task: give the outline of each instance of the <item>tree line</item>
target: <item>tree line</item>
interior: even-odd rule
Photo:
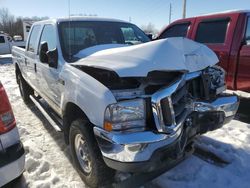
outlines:
[[[50,17],[39,17],[35,16],[31,17],[20,17],[22,16],[16,17],[12,14],[10,12],[7,8],[0,8],[0,31],[1,31],[8,34],[13,37],[15,35],[19,35],[23,37],[23,21],[38,21],[47,19]],[[158,32],[154,25],[155,24],[149,23],[146,25],[142,25],[141,28],[145,33],[149,34],[155,34]],[[91,15],[90,13],[88,16],[98,16],[95,14]],[[88,14],[84,14],[85,17]]]
[[[46,19],[48,19],[48,17],[36,17],[38,16],[30,17],[16,17],[12,14],[10,12],[7,8],[0,8],[0,31],[1,31],[8,34],[13,37],[15,35],[21,35],[23,38],[23,21],[38,21]]]

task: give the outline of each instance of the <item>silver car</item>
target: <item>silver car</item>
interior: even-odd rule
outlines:
[[[6,93],[3,86],[0,81],[0,187],[8,183],[22,175],[23,171],[24,171],[25,161],[25,154],[23,146],[21,142],[16,124],[15,118],[9,101]]]

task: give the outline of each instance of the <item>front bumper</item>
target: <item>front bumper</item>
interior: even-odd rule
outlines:
[[[191,129],[195,129],[195,133],[187,128],[183,129],[185,121],[182,124],[174,133],[170,134],[149,131],[124,133],[125,132],[108,132],[98,127],[94,127],[94,131],[105,162],[110,167],[122,171],[134,172],[143,171],[151,171],[161,167],[162,162],[166,162],[175,160],[177,161],[184,156],[188,143],[190,143],[190,138],[197,134],[216,129],[226,123],[235,116],[239,103],[237,96],[221,96],[212,102],[195,102],[191,113],[202,114],[202,115],[215,112],[219,112],[219,116],[216,114],[215,118],[220,119],[216,124],[209,125],[209,124],[196,124],[200,127],[190,128]],[[214,126],[212,127],[201,127],[204,126]]]
[[[13,145],[1,152],[0,153],[0,187],[10,182],[20,176],[23,172],[25,168],[25,154],[24,149],[22,143],[19,142],[19,143]]]

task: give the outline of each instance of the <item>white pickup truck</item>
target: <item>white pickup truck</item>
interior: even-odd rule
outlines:
[[[215,54],[204,45],[197,43],[185,38],[175,38],[152,41],[136,26],[130,23],[118,20],[95,18],[73,17],[69,19],[55,19],[34,23],[25,49],[14,47],[12,53],[16,69],[16,76],[20,89],[21,94],[25,102],[32,100],[56,129],[64,132],[66,143],[70,144],[74,163],[84,181],[92,187],[96,187],[112,179],[114,174],[112,169],[129,172],[143,172],[155,170],[170,162],[179,163],[185,156],[186,152],[192,151],[192,141],[196,136],[219,128],[233,118],[237,110],[239,102],[237,97],[224,94],[225,86],[223,69],[217,66],[218,60]]]
[[[12,47],[14,46],[18,46],[24,48],[25,48],[25,43],[26,45],[25,41],[13,41],[12,38],[2,33],[0,33],[0,55],[7,54],[11,54]]]

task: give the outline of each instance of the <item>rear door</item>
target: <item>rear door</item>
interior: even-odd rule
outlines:
[[[233,41],[234,31],[237,24],[238,14],[217,14],[219,15],[215,15],[207,16],[197,17],[196,21],[191,38],[196,41],[205,44],[214,51],[217,55],[219,59],[220,64],[218,65],[222,66],[227,72],[229,69],[229,60],[232,42]],[[231,76],[227,74],[227,83],[229,83],[228,80]]]
[[[9,41],[6,39],[8,38],[3,35],[0,35],[0,55],[3,54],[7,54],[11,53],[10,44],[9,46]]]
[[[38,50],[38,43],[41,30],[41,26],[40,25],[36,25],[34,26],[33,26],[26,49],[25,54],[25,68],[26,76],[28,77],[27,80],[33,87],[37,88],[36,77],[35,73],[36,69],[36,62],[39,58],[37,54]]]
[[[237,86],[237,90],[241,90],[243,91],[250,92],[250,15],[247,16],[245,23],[246,23],[246,27],[243,41],[243,45],[241,48],[239,55],[239,59],[238,70],[236,86]]]

